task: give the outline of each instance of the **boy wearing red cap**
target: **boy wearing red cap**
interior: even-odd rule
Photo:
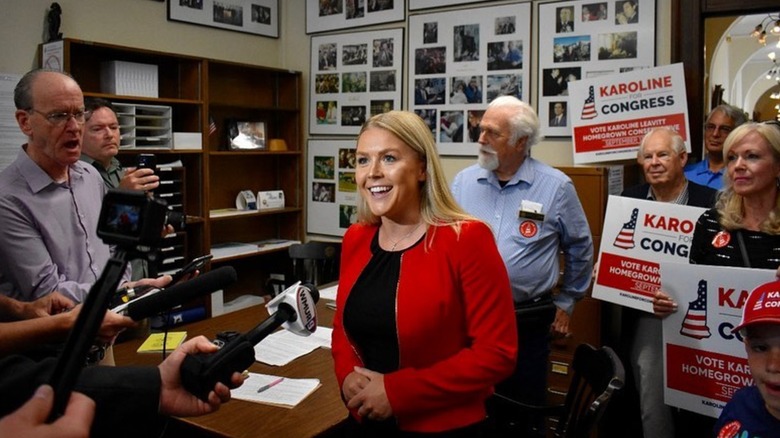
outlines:
[[[745,347],[754,385],[743,388],[736,392],[723,410],[715,427],[718,438],[758,438],[780,437],[780,280],[760,286],[752,291],[744,306],[741,323],[732,330],[738,332],[744,339]]]

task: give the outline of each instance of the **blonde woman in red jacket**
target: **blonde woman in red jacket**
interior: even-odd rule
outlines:
[[[369,119],[358,136],[356,174],[359,191],[358,223],[350,227],[344,237],[332,350],[343,399],[351,412],[348,436],[397,437],[409,436],[474,437],[485,436],[485,400],[493,393],[493,385],[512,374],[516,361],[517,334],[509,280],[489,227],[465,213],[455,202],[445,181],[431,131],[416,114],[394,110]]]

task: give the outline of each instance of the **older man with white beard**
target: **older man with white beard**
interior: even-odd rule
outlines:
[[[575,304],[585,293],[590,283],[593,263],[593,243],[586,217],[570,178],[558,170],[530,157],[530,149],[539,139],[539,120],[533,108],[513,96],[501,96],[490,104],[480,123],[478,163],[463,170],[455,178],[452,188],[455,198],[466,211],[491,225],[501,254],[510,277],[518,325],[518,363],[514,375],[497,387],[496,392],[510,398],[532,404],[543,404],[545,400],[550,336],[570,336],[569,321]],[[539,419],[521,421],[521,436],[545,435]],[[562,250],[564,257],[563,277],[559,288],[553,294],[560,277],[559,254]]]

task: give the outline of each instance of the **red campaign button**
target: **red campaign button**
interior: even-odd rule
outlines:
[[[530,220],[526,220],[520,224],[519,230],[522,236],[529,238],[535,236],[538,231],[538,228],[535,222]]]
[[[730,241],[731,237],[729,232],[725,231],[719,231],[715,236],[712,241],[712,245],[716,248],[722,248],[726,246]]]

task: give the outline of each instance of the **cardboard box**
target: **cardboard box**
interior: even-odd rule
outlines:
[[[198,132],[191,133],[189,132],[173,132],[173,149],[178,150],[202,150],[202,133]]]

